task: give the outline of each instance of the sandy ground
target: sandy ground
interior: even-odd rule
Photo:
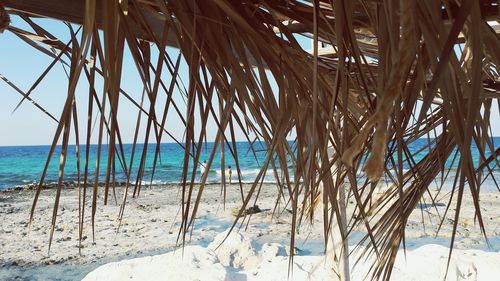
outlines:
[[[103,199],[101,194],[96,215],[95,241],[92,237],[90,214],[90,205],[86,208],[84,238],[80,255],[78,243],[78,190],[73,188],[63,189],[54,239],[49,253],[48,244],[55,194],[55,190],[43,190],[37,207],[31,233],[26,226],[34,194],[31,190],[0,192],[0,280],[79,280],[90,271],[104,263],[123,259],[167,252],[179,246],[177,241],[180,224],[180,195],[178,186],[171,185],[143,188],[140,198],[128,200],[121,229],[117,232],[119,206],[112,200],[106,207],[102,204]],[[225,206],[219,185],[210,185],[206,187],[194,230],[187,244],[207,246],[215,236],[230,227],[234,218],[231,211],[241,206],[241,196],[238,187],[234,185],[228,188]],[[500,251],[500,193],[482,193],[481,198],[481,206],[491,247],[487,247],[477,224],[474,219],[474,209],[468,196],[462,209],[455,246],[459,249],[479,249],[487,251]],[[263,186],[257,204],[264,212],[252,215],[251,222],[243,227],[241,231],[258,243],[274,242],[288,244],[291,228],[291,216],[282,202],[277,210],[273,213],[276,204],[277,190],[276,186],[268,184]],[[444,197],[434,206],[423,204],[416,208],[407,225],[407,246],[410,250],[430,243],[448,246],[452,227],[453,209],[446,219],[439,234],[435,236],[439,217],[444,211],[448,198]],[[297,246],[299,254],[320,254],[323,247],[321,218],[317,217],[313,225],[305,224],[300,229]],[[352,234],[350,244],[356,243],[365,233],[362,228]],[[422,224],[422,215],[426,222],[424,228]],[[244,190],[248,190],[250,185],[243,185]],[[353,209],[351,200],[348,208]]]

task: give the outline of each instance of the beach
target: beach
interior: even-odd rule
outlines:
[[[396,281],[500,281],[500,156],[500,1],[80,1],[0,1],[0,91],[0,236],[0,280],[163,281],[284,281],[321,280],[344,281],[373,280]],[[133,189],[142,186],[140,197]]]
[[[167,253],[181,247],[182,239],[178,239],[180,223],[180,185],[170,185],[143,187],[138,198],[129,198],[121,226],[117,230],[119,206],[112,197],[107,206],[103,205],[103,188],[100,189],[99,205],[96,212],[95,241],[92,237],[90,197],[86,208],[81,253],[79,253],[78,232],[78,188],[69,187],[63,188],[53,242],[49,253],[48,245],[55,194],[55,189],[42,190],[37,206],[31,231],[26,227],[35,190],[8,190],[0,192],[0,280],[79,280],[102,264],[126,259]],[[257,203],[261,212],[251,215],[250,223],[238,224],[234,231],[240,233],[258,245],[277,243],[284,247],[287,256],[291,226],[291,214],[283,199],[275,209],[278,190],[275,184],[263,184]],[[185,246],[194,245],[207,247],[217,235],[230,228],[234,220],[233,211],[241,206],[241,194],[237,184],[228,186],[224,203],[220,184],[211,184],[206,186],[193,232],[187,237]],[[455,250],[476,250],[486,253],[498,253],[500,249],[500,193],[481,193],[481,205],[490,247],[486,243],[477,223],[474,223],[474,208],[467,192],[458,225]],[[439,234],[435,236],[439,215],[444,212],[447,201],[445,196],[433,206],[422,204],[416,208],[407,224],[406,233],[406,245],[408,250],[414,250],[426,245],[435,244],[445,247],[449,247],[453,213],[447,216]],[[321,212],[318,212],[312,224],[303,223],[298,234],[295,252],[299,256],[322,256],[324,247]],[[366,233],[363,229],[357,229],[349,236],[349,244],[352,248]],[[117,198],[120,202],[123,187],[117,187]],[[243,184],[243,190],[247,192],[251,185]],[[353,205],[351,200],[348,205],[348,214]],[[425,228],[422,222],[422,216],[425,220]]]

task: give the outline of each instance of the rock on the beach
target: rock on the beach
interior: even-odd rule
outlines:
[[[219,260],[222,265],[242,269],[249,269],[255,267],[259,261],[255,250],[250,239],[240,233],[234,231],[229,234],[229,231],[225,231],[215,237],[214,241],[208,245],[208,248],[215,252]]]

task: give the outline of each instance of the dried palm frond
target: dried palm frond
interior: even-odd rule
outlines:
[[[89,81],[85,152],[77,157],[85,157],[81,190],[79,231],[81,240],[87,184],[92,182],[92,218],[96,213],[100,174],[104,174],[104,205],[112,188],[115,193],[114,173],[120,168],[127,177],[119,217],[123,216],[129,193],[138,197],[145,174],[148,147],[154,146],[154,171],[160,148],[159,144],[169,132],[172,115],[184,126],[183,140],[174,139],[184,148],[181,208],[182,220],[178,238],[184,240],[193,227],[207,178],[205,173],[199,188],[195,187],[197,168],[211,119],[217,129],[213,147],[206,166],[209,170],[219,149],[229,149],[222,154],[238,158],[235,131],[241,130],[250,143],[259,142],[266,150],[266,158],[252,187],[244,192],[240,184],[242,205],[233,226],[258,197],[266,171],[272,169],[281,188],[279,195],[288,198],[292,211],[292,249],[295,242],[295,232],[302,221],[312,218],[321,198],[326,243],[335,227],[345,241],[352,229],[361,228],[367,231],[365,253],[378,255],[371,278],[389,280],[399,245],[404,244],[405,223],[435,178],[456,178],[452,191],[458,193],[451,247],[454,241],[463,195],[467,189],[472,195],[478,223],[486,236],[479,203],[480,185],[483,175],[493,176],[492,169],[498,166],[499,148],[492,142],[490,119],[493,102],[500,97],[499,53],[500,43],[498,32],[498,10],[493,1],[383,1],[366,0],[346,1],[220,1],[111,1],[81,0],[49,1],[29,0],[23,1],[4,1],[7,11],[20,16],[34,31],[11,26],[7,29],[39,51],[70,68],[68,93],[31,213],[33,217],[48,165],[57,144],[62,142],[59,185],[55,204],[52,228],[55,224],[70,131],[79,139],[75,90],[81,76]],[[121,129],[132,124],[119,124],[118,113],[124,99],[138,109],[132,155],[125,159]],[[65,44],[31,19],[31,15],[50,17],[82,25],[82,32],[78,36],[70,27],[71,41]],[[123,57],[128,52],[131,56],[144,90],[139,102],[122,88]],[[88,167],[92,118],[96,113],[98,117],[98,157],[93,179]],[[382,174],[392,187],[372,205],[373,189]],[[354,197],[356,208],[345,224],[345,202],[341,199],[344,191]],[[423,158],[409,148],[423,136],[430,140],[422,150]],[[473,143],[482,156],[475,163],[470,151]],[[301,37],[312,38],[312,51],[303,45]],[[458,168],[452,171],[445,161],[456,158]],[[357,173],[364,165],[368,178],[359,178]],[[101,150],[107,135],[109,139],[108,151]],[[241,177],[240,164],[236,162],[236,174]],[[142,141],[137,136],[141,129],[145,133]],[[139,159],[139,167],[133,166],[135,156]],[[291,134],[295,136],[292,144],[286,138]],[[31,100],[31,90],[22,97]],[[141,123],[142,116],[147,116],[146,124]],[[145,143],[140,151],[135,145]],[[100,163],[104,154],[108,162]],[[167,101],[160,105],[163,94]],[[95,81],[102,78],[102,86]]]
[[[0,33],[4,33],[3,32],[10,24],[10,17],[8,13],[6,11],[1,1],[0,4]]]

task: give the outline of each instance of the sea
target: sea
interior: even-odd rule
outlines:
[[[35,146],[0,146],[0,190],[16,187],[25,187],[39,182],[50,149],[50,145],[39,145]],[[152,174],[156,144],[148,144],[142,184],[148,185],[173,184],[181,182],[185,150],[179,143],[161,143],[154,175]],[[267,149],[263,143],[236,142],[241,181],[248,184],[255,180],[267,156]],[[78,180],[76,150],[75,145],[70,145],[64,173],[64,183],[74,183]],[[53,184],[57,182],[59,170],[59,158],[61,147],[57,146],[49,166],[44,184]],[[422,158],[428,150],[429,145],[433,147],[433,140],[425,138],[413,142],[408,146],[416,161]],[[221,183],[221,156],[219,149],[209,170],[208,183]],[[93,183],[98,145],[90,145],[89,154],[89,182]],[[143,144],[136,144],[134,160],[132,166],[131,181],[135,182],[143,148]],[[237,181],[236,163],[228,146],[226,146],[224,156],[225,169],[231,165],[233,173],[233,181]],[[101,160],[99,178],[100,182],[105,181],[108,145],[102,145],[101,152]],[[209,159],[214,143],[204,143],[201,149],[200,162]],[[116,159],[116,182],[126,182],[126,176],[118,159]],[[492,176],[485,178],[482,186],[491,191],[498,190]],[[126,165],[129,166],[133,145],[124,143],[123,147]],[[276,182],[274,171],[270,168],[265,174],[263,181],[270,183]],[[471,150],[475,166],[479,163],[480,155],[476,146],[472,143]],[[80,154],[80,163],[81,175],[83,172],[86,146],[79,146]],[[489,166],[500,185],[500,168],[493,163]],[[459,163],[450,157],[445,165],[453,170]],[[500,143],[500,136],[492,138],[495,149]],[[190,172],[194,164],[191,158],[189,162]],[[486,157],[490,156],[492,151],[486,150]],[[200,176],[198,171],[195,180],[199,180]],[[452,179],[444,185],[452,185]],[[189,182],[191,173],[187,175]],[[292,149],[294,144],[290,142]],[[84,180],[80,175],[80,181]]]

